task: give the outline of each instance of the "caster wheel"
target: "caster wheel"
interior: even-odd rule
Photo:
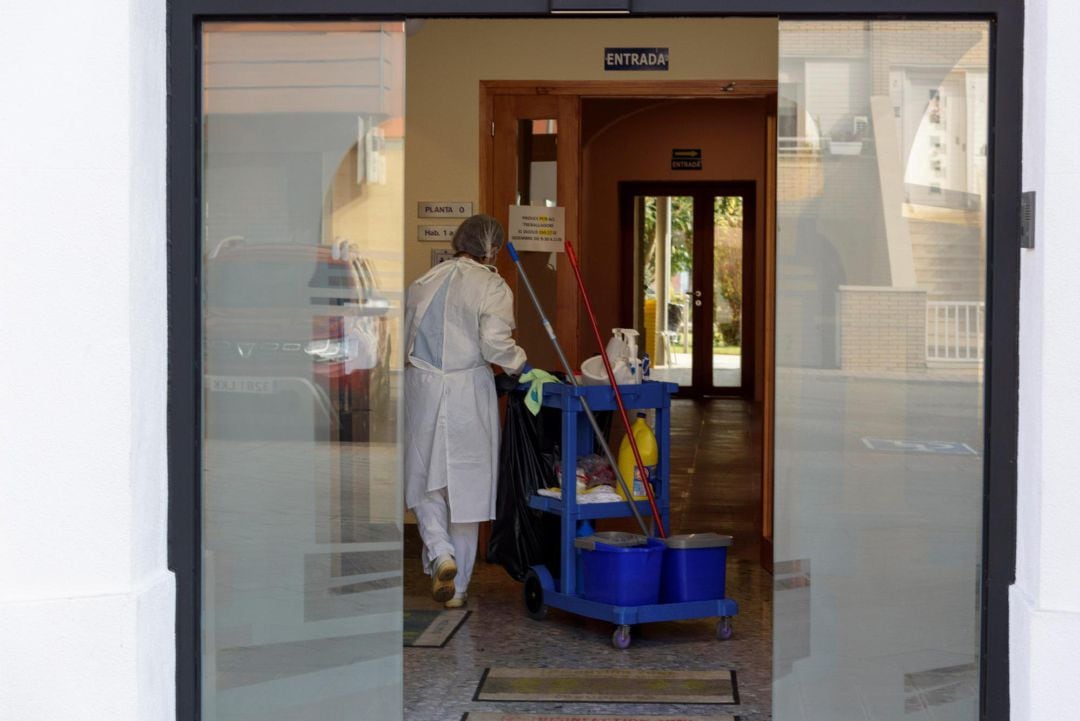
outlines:
[[[524,601],[529,617],[535,620],[543,620],[547,616],[548,608],[544,601],[544,592],[540,579],[535,572],[530,571],[527,575],[524,582]]]
[[[725,617],[717,624],[716,633],[718,640],[725,641],[730,639],[734,636],[734,631],[729,618]]]
[[[632,640],[631,627],[626,624],[616,627],[612,635],[612,645],[616,648],[621,650],[629,648]]]

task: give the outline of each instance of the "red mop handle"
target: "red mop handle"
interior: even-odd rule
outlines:
[[[593,308],[582,277],[577,257],[570,241],[565,241],[564,245],[592,326],[606,371],[615,396],[620,415],[634,456],[637,468],[643,483],[660,538],[667,538],[666,531],[655,498],[648,473],[641,457],[624,404],[622,396],[613,371]]]

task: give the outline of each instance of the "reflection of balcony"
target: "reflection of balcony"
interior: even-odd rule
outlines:
[[[779,137],[777,147],[778,153],[781,158],[790,157],[815,157],[821,155],[822,142],[820,137]]]
[[[834,140],[829,142],[829,149],[830,155],[837,156],[856,156],[862,154],[863,146],[863,141],[838,141]]]
[[[929,301],[927,305],[927,360],[931,362],[954,363],[982,363],[983,353],[985,334],[985,304],[980,301]]]

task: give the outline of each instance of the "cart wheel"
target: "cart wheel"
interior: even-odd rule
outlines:
[[[616,648],[621,650],[629,648],[632,640],[631,633],[631,627],[627,625],[621,625],[616,627],[612,635],[612,645]]]
[[[734,631],[729,617],[723,617],[718,623],[716,629],[716,635],[719,640],[724,641],[731,639],[734,635]]]
[[[524,599],[527,610],[530,617],[535,620],[542,620],[547,617],[548,607],[543,600],[544,592],[539,576],[533,571],[529,571],[524,582]]]

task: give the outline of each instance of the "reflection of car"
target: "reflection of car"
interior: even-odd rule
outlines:
[[[369,262],[344,240],[332,246],[246,243],[237,238],[221,242],[207,258],[204,274],[206,429],[211,436],[255,438],[307,438],[345,441],[370,439],[370,416],[386,414],[389,395],[389,301],[379,293]]]

